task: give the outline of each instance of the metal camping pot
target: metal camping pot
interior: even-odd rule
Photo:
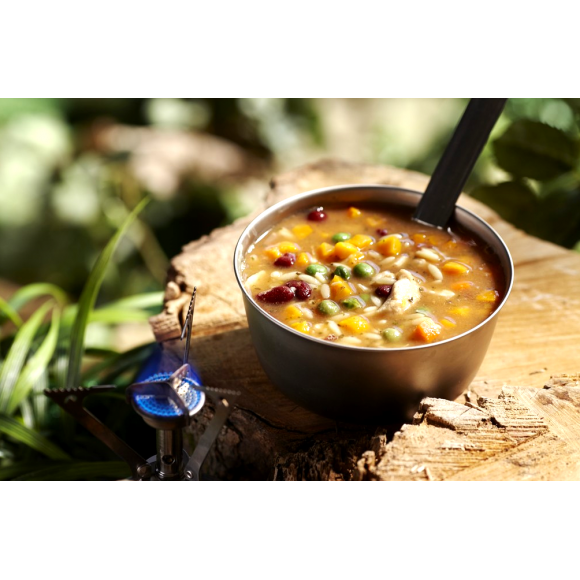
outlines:
[[[423,397],[455,398],[469,386],[481,365],[492,337],[498,316],[511,291],[514,275],[513,263],[507,247],[500,237],[485,221],[466,209],[456,206],[454,214],[456,222],[485,242],[499,258],[505,280],[504,295],[496,310],[485,320],[467,332],[446,340],[425,345],[399,348],[374,348],[340,345],[314,338],[299,332],[279,322],[257,305],[247,291],[242,280],[243,261],[250,248],[261,236],[286,217],[312,207],[341,203],[362,204],[366,203],[413,207],[418,204],[421,193],[385,185],[343,185],[303,193],[282,201],[264,211],[247,226],[236,245],[234,257],[235,274],[242,293],[251,336],[260,362],[273,384],[288,397],[309,410],[337,420],[360,423],[381,423],[410,419]]]

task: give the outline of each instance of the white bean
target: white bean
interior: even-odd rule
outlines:
[[[390,256],[381,261],[380,264],[382,266],[386,266],[391,265],[394,261],[395,263],[396,257],[394,256]]]
[[[335,321],[330,321],[326,324],[332,333],[339,336],[342,334],[340,329],[338,325]]]
[[[315,278],[306,274],[301,273],[296,276],[297,278],[315,286],[319,286],[320,282]]]
[[[381,285],[385,285],[392,284],[396,281],[394,277],[378,277],[380,278],[375,278],[373,281],[374,284]]]
[[[256,273],[249,277],[246,282],[246,287],[250,288],[260,281],[262,277],[266,274],[265,270]]]
[[[294,237],[292,233],[286,228],[281,228],[278,233],[279,233],[279,235],[287,239],[293,239]]]
[[[320,292],[323,299],[328,299],[330,296],[330,289],[329,285],[325,283],[320,286]]]
[[[379,307],[382,303],[382,302],[379,297],[375,296],[371,296],[371,300],[375,306]]]
[[[324,284],[326,283],[326,279],[324,275],[320,272],[317,272],[314,277],[322,284]]]
[[[400,268],[405,264],[409,257],[408,255],[401,255],[393,264],[393,266],[397,268]]]
[[[430,249],[426,248],[421,248],[420,250],[416,252],[416,256],[423,258],[431,262],[438,262],[442,259],[441,258],[437,253]]]
[[[280,275],[276,277],[284,281],[294,279],[300,275],[300,273],[298,272],[291,272],[285,274],[277,273]]]
[[[362,344],[361,340],[355,337],[344,337],[340,339],[337,342],[350,345],[357,345]]]
[[[374,333],[364,333],[360,336],[363,337],[368,338],[372,340],[379,340],[382,338],[380,334]]]
[[[434,264],[429,264],[428,266],[428,270],[433,277],[437,280],[441,280],[443,279],[443,275],[439,268],[433,265]]]

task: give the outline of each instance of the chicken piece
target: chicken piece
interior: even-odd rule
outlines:
[[[396,314],[400,314],[408,310],[411,306],[415,306],[420,300],[421,294],[418,283],[411,273],[406,270],[401,270],[397,275],[397,279],[394,284],[390,295],[383,305],[379,308],[377,312],[386,311]]]

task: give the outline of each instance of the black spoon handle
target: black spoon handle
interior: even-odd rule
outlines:
[[[438,164],[414,214],[413,219],[421,222],[439,227],[445,228],[454,210],[456,202],[488,138],[491,131],[502,111],[507,99],[471,99],[455,131]]]

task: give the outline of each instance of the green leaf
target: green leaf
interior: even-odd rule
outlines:
[[[578,163],[579,146],[577,142],[562,131],[539,122],[524,119],[515,121],[504,134],[493,143],[494,154],[500,167],[516,176],[527,177],[543,181],[551,179],[570,171],[574,169]]]
[[[52,459],[67,460],[71,458],[57,446],[35,431],[26,427],[11,417],[0,414],[0,432],[20,442]]]
[[[23,322],[20,316],[14,307],[0,297],[0,325],[4,323],[7,319],[12,321],[16,327],[20,327]]]
[[[68,361],[68,370],[66,380],[66,388],[72,388],[79,386],[80,372],[84,347],[84,339],[90,313],[94,306],[96,298],[105,275],[106,268],[120,239],[149,200],[145,199],[133,210],[102,252],[93,268],[85,285],[79,301],[77,313],[72,331]]]
[[[16,310],[20,309],[29,302],[39,297],[48,295],[53,297],[62,308],[68,301],[66,293],[60,287],[47,283],[37,283],[35,284],[30,284],[16,291],[9,301],[10,305]]]
[[[107,382],[107,379],[112,382],[119,375],[134,366],[140,366],[153,352],[155,347],[155,343],[142,345],[123,353],[117,353],[95,364],[82,375],[83,384],[98,384],[102,381]]]
[[[158,292],[151,292],[135,295],[117,300],[108,304],[108,306],[123,309],[156,309],[161,310],[163,300],[164,292],[160,291]]]
[[[497,212],[502,218],[511,223],[520,227],[524,227],[524,223],[535,211],[538,206],[539,201],[537,196],[528,186],[523,183],[510,181],[491,186],[481,186],[472,191],[470,195],[483,202]]]
[[[52,300],[42,305],[22,326],[17,332],[2,368],[0,375],[0,412],[5,412],[13,389],[23,366],[31,345],[32,341],[46,314],[53,305]]]
[[[55,309],[53,313],[50,329],[43,341],[41,345],[25,366],[16,383],[10,395],[6,408],[8,414],[12,414],[19,405],[22,400],[27,397],[35,384],[46,370],[51,360],[57,345],[60,322],[60,309]]]
[[[17,481],[77,481],[81,480],[124,479],[129,478],[131,474],[130,470],[126,463],[118,461],[108,461],[103,462],[75,462],[61,463],[46,467],[40,469],[36,468],[12,478]],[[2,469],[0,469],[0,480],[2,477]]]

